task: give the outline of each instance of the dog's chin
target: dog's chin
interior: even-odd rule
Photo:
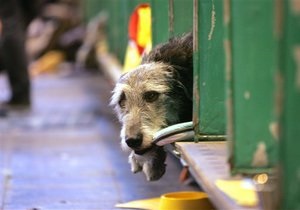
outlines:
[[[134,153],[137,155],[143,155],[148,152],[152,150],[154,147],[155,146],[151,146],[143,149],[138,149],[134,150]]]
[[[164,175],[166,167],[165,161],[166,159],[166,152],[165,152],[163,147],[159,147],[159,146],[154,145],[150,147],[147,147],[147,149],[140,150],[134,151],[133,149],[129,157],[129,162],[131,165],[131,169],[133,173],[136,173],[140,171],[143,171],[148,181],[154,181],[159,179]]]

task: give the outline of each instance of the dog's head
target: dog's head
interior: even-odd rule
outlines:
[[[121,133],[122,144],[123,148],[131,148],[138,154],[142,154],[148,151],[152,146],[152,138],[154,133],[167,126],[176,123],[180,121],[179,109],[182,108],[180,104],[182,100],[179,99],[186,93],[185,87],[179,82],[177,70],[172,66],[165,63],[153,62],[151,63],[143,64],[122,76],[118,82],[113,92],[111,103],[114,107],[122,126]]]
[[[193,74],[193,59],[192,34],[190,33],[182,37],[170,39],[167,43],[159,45],[153,49],[148,55],[144,56],[141,65],[122,76],[116,84],[111,101],[113,106],[122,125],[121,134],[121,145],[126,150],[132,150],[129,159],[133,173],[143,170],[147,177],[147,179],[151,181],[159,179],[165,173],[165,161],[166,155],[164,149],[152,144],[153,135],[158,131],[168,126],[181,122],[190,121],[192,118],[192,104]]]

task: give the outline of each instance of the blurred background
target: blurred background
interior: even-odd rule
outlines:
[[[299,142],[300,128],[299,124],[300,112],[300,0],[244,0],[56,0],[0,0],[0,198],[0,210],[45,209],[114,209],[115,204],[143,198],[157,197],[166,192],[185,190],[205,191],[217,209],[299,209]],[[194,66],[193,123],[194,141],[175,144],[168,148],[167,171],[160,181],[148,183],[142,173],[131,174],[126,154],[120,150],[119,136],[120,126],[109,104],[112,89],[121,74],[139,65],[142,56],[157,44],[165,42],[172,37],[193,31],[194,38]],[[242,193],[250,193],[254,196],[242,196]]]

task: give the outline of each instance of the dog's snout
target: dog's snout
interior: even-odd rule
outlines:
[[[125,141],[128,146],[129,147],[135,149],[133,148],[137,148],[141,146],[142,145],[143,137],[142,135],[137,135],[137,137],[133,138],[126,138],[126,140]]]

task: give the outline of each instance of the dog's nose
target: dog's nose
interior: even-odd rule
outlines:
[[[143,137],[141,136],[143,135],[139,135],[135,138],[126,138],[126,139],[125,141],[128,146],[129,147],[134,149],[135,148],[139,148],[137,147],[141,146]]]

